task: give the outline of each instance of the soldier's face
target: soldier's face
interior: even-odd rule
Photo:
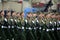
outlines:
[[[24,17],[24,13],[23,12],[21,16]]]
[[[33,14],[33,17],[36,17],[37,15],[38,14]]]
[[[60,19],[60,15],[57,15],[56,18]]]
[[[13,14],[12,12],[12,16],[16,16],[16,15],[15,11]]]
[[[26,15],[29,17],[32,17],[32,14],[31,13]]]
[[[1,14],[1,16],[4,16],[4,11],[2,11]]]
[[[48,14],[47,13],[46,18],[51,18],[52,14]]]
[[[39,17],[42,18],[44,17],[44,14],[40,14]]]
[[[6,14],[9,16],[11,16],[11,12],[10,12]]]
[[[60,22],[60,15],[58,15],[58,19]]]
[[[50,17],[55,18],[56,18],[56,15],[55,14]]]
[[[15,16],[20,17],[20,13],[19,13]]]

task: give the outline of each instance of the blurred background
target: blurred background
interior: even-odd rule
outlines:
[[[20,12],[25,10],[26,8],[34,11],[34,10],[37,11],[35,10],[40,11],[44,11],[44,9],[45,9],[47,4],[48,4],[50,0],[4,0],[0,0],[0,10],[13,10],[19,12],[20,10]],[[52,1],[51,5],[53,5],[49,7],[48,10],[53,10],[60,11],[60,0],[51,0]]]

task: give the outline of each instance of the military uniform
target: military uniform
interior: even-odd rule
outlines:
[[[1,22],[0,26],[1,38],[1,40],[6,40],[7,39],[7,35],[6,37],[5,32],[4,27],[5,29],[4,24],[4,17],[2,16],[0,16],[0,24]]]

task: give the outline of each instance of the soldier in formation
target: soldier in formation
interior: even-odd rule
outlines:
[[[6,14],[6,16],[4,16],[5,14],[3,10],[1,11],[0,12],[0,34],[1,38],[0,39],[3,40],[7,40],[7,39],[11,40],[15,39],[13,40],[58,40],[56,39],[60,40],[60,35],[59,37],[60,33],[59,35],[60,31],[57,30],[60,30],[59,28],[60,26],[60,14],[58,13],[54,14],[56,13],[47,13],[49,14],[45,13],[47,14],[41,12],[39,13],[32,13],[30,12],[28,13],[26,18],[24,18],[24,12],[20,12],[22,13],[18,12],[17,13],[14,11],[10,12],[12,11],[7,11]]]

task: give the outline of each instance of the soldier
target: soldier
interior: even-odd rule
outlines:
[[[52,28],[55,28],[56,19],[55,20],[56,17],[54,13],[51,13],[46,17],[50,18],[46,20],[48,20],[48,22],[47,27],[52,30]],[[48,35],[52,35],[53,38],[50,38],[56,40],[56,37],[54,33],[56,32],[52,32]],[[50,14],[50,17],[48,17],[49,16]],[[55,23],[54,24],[54,22],[55,22]],[[55,30],[56,30],[57,29],[55,29]]]
[[[31,22],[32,26],[32,33],[33,35],[35,40],[38,40],[37,33],[38,29],[37,31],[38,28],[36,27],[39,27],[38,24],[37,20],[38,21],[37,17],[37,13],[33,13],[32,16],[32,24]]]
[[[18,25],[18,15],[14,10],[12,13],[11,20],[12,18],[11,22],[12,20],[12,26],[14,26],[13,29],[13,31],[14,29],[13,34],[14,32],[13,37],[15,40],[20,40],[18,39],[19,35],[19,32],[18,34],[19,30],[17,29]]]
[[[0,14],[1,20],[0,18],[1,22],[1,27],[0,25],[1,29],[1,40],[6,40],[7,36],[6,38],[4,27],[4,10],[3,10],[0,12],[1,16]]]
[[[12,18],[15,19],[16,17],[16,12],[14,10],[12,13]]]
[[[33,24],[32,23],[33,15],[30,11],[27,15],[27,16],[26,20],[27,18],[26,29],[27,27],[26,32],[26,37],[27,39],[25,40],[36,40],[32,32]],[[29,37],[28,38],[28,36],[29,36]]]
[[[37,13],[33,13],[32,16],[32,22],[35,26],[33,27],[36,27],[37,17]]]
[[[9,10],[6,15],[8,16],[6,16],[8,20],[11,16],[11,12]]]
[[[11,16],[11,12],[9,11],[8,10],[6,14],[7,24],[6,22],[7,26],[7,30],[6,35],[7,35],[7,39],[12,40],[12,36],[10,28],[11,28],[11,20],[10,22]],[[9,36],[9,37],[8,38],[8,36]]]
[[[4,10],[0,11],[0,21],[3,26],[4,15],[4,11],[2,11]]]
[[[4,11],[3,10],[1,11],[0,12],[1,17],[3,20],[4,16]]]
[[[15,20],[16,22],[16,12],[15,11],[11,11],[10,13],[10,11],[6,14],[9,16],[8,20],[10,28],[10,32],[12,36],[13,39],[17,38],[16,32],[17,34],[16,30],[16,26],[17,28],[16,24]]]
[[[40,17],[38,19],[41,24],[42,22],[42,21],[44,18],[44,14],[42,13],[40,13],[38,17]]]
[[[24,24],[23,26],[24,22],[23,18],[24,14],[22,12],[20,15],[19,11],[16,15],[17,19],[17,26],[19,27],[17,32],[18,34],[18,35],[17,39],[20,40],[24,40],[25,38],[24,32],[23,34],[24,31],[21,31],[25,29],[21,29],[24,27]],[[22,20],[23,22],[23,23],[21,22]],[[21,38],[23,37],[24,39]],[[24,35],[24,36],[23,36],[23,35]]]
[[[60,16],[59,12],[56,16],[57,20],[59,20],[60,22]]]
[[[27,15],[27,18],[25,18],[29,21],[27,22],[30,22],[32,18],[32,13],[30,11]]]
[[[19,11],[16,15],[17,23],[18,21],[18,26],[21,27],[25,25],[23,25],[24,23],[24,13],[23,12],[19,13]]]
[[[17,19],[20,19],[20,12],[17,12],[16,15]]]
[[[17,23],[18,27],[21,27],[21,16],[19,12],[16,14]]]
[[[40,27],[39,28],[40,28],[40,31],[38,30],[37,33],[39,33],[37,34],[38,35],[38,39],[43,40],[42,38],[43,38],[43,35],[42,34],[43,34],[43,28],[44,28],[43,22],[45,24],[45,22],[44,22],[44,14],[42,13],[39,14],[39,16],[38,16],[38,21],[39,21]],[[39,35],[38,34],[39,34]]]
[[[40,18],[40,22],[41,32],[41,36],[40,40],[44,40],[43,38],[45,38],[45,40],[50,40],[52,40],[49,34],[49,33],[46,32],[46,31],[48,27],[47,26],[49,21],[47,20],[50,18],[51,14],[45,14],[41,13],[39,16]],[[47,23],[47,24],[46,25],[46,23]],[[45,37],[45,35],[46,35],[46,36]]]
[[[27,18],[26,18],[30,26],[32,25],[32,22],[33,16],[31,12],[30,11],[27,15]]]
[[[24,21],[24,12],[20,12],[22,13],[17,13],[18,21],[18,26],[20,27],[19,32],[19,36],[18,40],[26,40],[25,33],[25,29],[24,24],[25,26]]]
[[[57,22],[57,27],[58,29],[60,26],[60,14],[58,14],[60,13],[56,14]],[[58,39],[60,39],[60,35],[59,37],[60,34],[59,35],[60,32],[60,30],[59,32],[57,28],[57,33]]]
[[[24,12],[21,12],[20,14],[20,18],[22,26],[24,26]]]

